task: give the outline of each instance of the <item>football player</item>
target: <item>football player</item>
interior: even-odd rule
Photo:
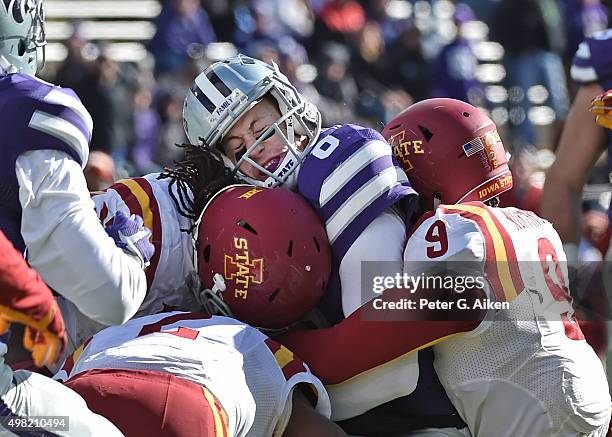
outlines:
[[[102,417],[90,411],[81,397],[71,390],[45,376],[25,370],[13,371],[5,362],[4,358],[7,351],[7,345],[0,342],[0,401],[2,405],[0,416],[0,429],[2,434],[19,435],[26,433],[30,435],[69,435],[118,436],[122,435],[112,424]],[[0,333],[7,332],[11,323],[18,323],[25,326],[24,346],[31,351],[35,366],[51,365],[56,362],[66,344],[66,333],[61,313],[51,292],[37,273],[28,266],[22,256],[0,230]],[[44,420],[39,416],[54,416]]]
[[[158,180],[154,174],[143,177],[119,181],[102,194],[93,197],[103,220],[119,211],[142,214],[147,224],[153,230],[152,240],[157,250],[146,273],[150,286],[144,301],[137,315],[142,316],[178,309],[193,311],[209,310],[236,317],[255,326],[274,329],[280,328],[308,312],[317,302],[329,280],[330,258],[328,241],[320,220],[303,198],[291,191],[243,185],[220,190],[208,203],[203,214],[198,220],[192,221],[181,216],[172,201],[171,193],[177,193],[165,180]],[[73,312],[63,315],[67,321],[70,353],[103,327]],[[195,265],[199,265],[206,284],[220,284],[208,292],[202,292]],[[225,300],[219,299],[219,287],[223,287]],[[245,306],[256,311],[249,313],[244,311]],[[191,227],[196,229],[190,233],[186,231]]]
[[[15,0],[0,3],[0,103],[4,115],[0,123],[2,159],[0,165],[0,228],[20,252],[27,251],[28,261],[49,285],[65,297],[87,316],[103,324],[120,324],[133,315],[144,298],[146,284],[143,268],[154,250],[148,241],[148,233],[136,218],[124,217],[109,231],[123,249],[119,249],[100,224],[93,209],[83,174],[92,130],[92,119],[74,92],[51,84],[36,78],[38,49],[44,51],[45,41],[43,0]]]
[[[203,284],[214,284],[211,289],[206,289],[198,295],[198,300],[212,313],[234,317],[253,326],[270,330],[283,329],[302,319],[317,304],[324,292],[329,281],[331,266],[331,255],[326,233],[317,215],[303,198],[297,194],[280,188],[272,189],[247,185],[237,185],[223,189],[209,201],[196,224],[198,276]]]
[[[612,48],[612,29],[608,29],[585,39],[580,45],[574,57],[571,69],[571,77],[579,86],[564,128],[556,153],[556,160],[547,172],[541,208],[542,216],[551,221],[557,230],[564,244],[564,249],[571,264],[577,260],[580,229],[579,223],[581,216],[582,192],[590,170],[603,151],[607,141],[609,163],[612,163],[612,143],[610,133],[592,121],[592,116],[588,111],[592,100],[612,87],[612,64],[609,53]],[[612,164],[609,164],[609,171],[612,171]]]
[[[402,168],[397,165],[388,144],[377,131],[356,125],[347,124],[321,129],[321,115],[316,107],[304,99],[278,68],[246,56],[240,55],[213,64],[197,76],[185,100],[183,116],[186,134],[192,146],[187,149],[193,158],[184,163],[182,171],[172,175],[176,184],[182,186],[180,208],[186,215],[198,218],[203,201],[188,194],[202,192],[201,171],[197,171],[199,156],[219,156],[230,174],[259,186],[277,186],[296,191],[306,198],[324,223],[332,251],[332,276],[319,306],[326,324],[335,324],[349,315],[373,295],[361,293],[361,262],[366,261],[389,261],[394,271],[400,271],[407,224],[416,203],[416,196]],[[447,398],[433,370],[431,349],[400,359],[405,365],[401,380],[382,369],[370,372],[370,379],[355,380],[350,370],[352,363],[346,361],[338,370],[337,377],[324,383],[337,383],[332,395],[333,416],[335,420],[352,419],[359,433],[367,432],[363,424],[372,426],[371,434],[378,434],[389,423],[379,418],[394,415],[394,432],[399,434],[430,426],[455,427],[464,425]],[[362,350],[362,361],[369,361],[369,351]],[[214,286],[210,281],[203,284],[207,288]],[[391,401],[395,403],[372,411]]]
[[[328,419],[330,412],[329,399],[321,383],[297,356],[256,329],[234,319],[197,313],[172,312],[132,319],[124,325],[108,328],[97,334],[71,357],[55,378],[67,380],[66,385],[82,395],[92,410],[110,419],[127,436],[139,435],[172,437],[271,436],[338,436],[346,434]]]
[[[58,378],[71,377],[67,384],[84,396],[92,409],[110,419],[127,435],[139,434],[173,436],[210,435],[285,435],[342,435],[341,430],[314,410],[293,387],[301,383],[312,384],[318,396],[318,411],[329,417],[329,404],[325,390],[304,364],[287,349],[269,339],[259,331],[236,320],[196,313],[174,312],[134,319],[118,329],[107,329],[96,335],[69,358]],[[279,328],[296,322],[317,303],[329,279],[330,255],[325,232],[315,213],[301,197],[291,191],[242,185],[225,188],[210,200],[197,223],[197,260],[200,275],[204,281],[214,278],[216,288],[202,291],[197,275],[184,293],[196,298],[202,308],[211,309],[269,329]]]
[[[571,77],[579,86],[564,127],[556,153],[556,158],[546,175],[541,207],[542,216],[551,222],[560,235],[570,267],[577,267],[582,213],[582,193],[591,169],[606,147],[608,151],[608,172],[612,179],[612,134],[604,129],[607,116],[602,114],[604,103],[600,98],[598,103],[596,98],[612,87],[612,28],[595,34],[581,43],[574,57],[571,69]],[[600,309],[608,321],[612,311],[612,246],[610,246],[602,264],[602,281],[606,290],[608,309]],[[612,323],[608,323],[607,367],[609,376],[612,369]],[[590,106],[595,110],[599,124],[593,123],[592,116],[588,111]],[[612,205],[608,212],[609,220],[612,224]]]
[[[290,333],[280,340],[312,365],[313,372],[335,366],[337,361],[352,361],[356,346],[372,351],[372,360],[384,357],[389,367],[402,355],[433,344],[436,372],[457,410],[474,436],[606,435],[610,418],[610,398],[603,368],[592,348],[587,344],[575,319],[567,287],[567,270],[561,240],[551,224],[532,213],[512,208],[498,208],[498,195],[512,187],[512,177],[507,164],[506,154],[494,124],[485,114],[467,103],[451,99],[430,99],[411,106],[387,124],[383,132],[419,194],[421,217],[414,226],[406,245],[404,275],[411,278],[438,277],[452,281],[445,287],[440,281],[408,290],[400,287],[391,288],[383,294],[385,302],[395,303],[406,297],[416,304],[394,315],[374,299],[333,329]],[[473,286],[459,291],[454,284],[460,279],[466,284],[469,277]],[[355,370],[363,372],[372,366],[371,362]],[[325,354],[326,360],[315,358]]]

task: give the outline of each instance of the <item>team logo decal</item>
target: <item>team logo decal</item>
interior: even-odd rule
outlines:
[[[494,149],[497,143],[501,142],[500,136],[496,130],[485,133],[483,137],[484,140],[486,153],[489,164],[492,170],[496,169],[501,163]]]
[[[263,271],[264,265],[263,258],[257,258],[251,259],[248,247],[248,241],[244,238],[238,238],[234,237],[234,248],[238,250],[232,256],[225,254],[224,259],[224,278],[228,281],[233,281],[236,286],[234,293],[235,297],[239,297],[246,299],[248,295],[248,290],[251,284],[261,284],[263,281]]]
[[[388,141],[392,148],[393,154],[400,162],[405,171],[407,172],[413,168],[413,166],[408,157],[412,154],[422,154],[425,152],[422,148],[423,140],[404,141],[405,135],[405,131],[401,131],[391,137]]]
[[[242,199],[248,199],[254,195],[264,190],[261,188],[254,188],[244,193],[237,198]]]
[[[502,192],[509,187],[512,187],[513,183],[513,179],[511,173],[503,173],[503,174],[493,179],[489,183],[478,190],[478,199],[480,200],[491,197]]]

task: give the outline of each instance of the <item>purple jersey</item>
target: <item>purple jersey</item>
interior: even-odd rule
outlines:
[[[580,84],[584,84],[598,82],[604,90],[612,89],[612,28],[608,30],[596,33],[591,37],[585,39],[580,45],[574,57],[571,69],[571,76],[574,81]]]
[[[25,152],[34,150],[51,149],[65,152],[84,168],[87,160],[92,129],[91,117],[74,92],[48,83],[34,77],[20,73],[0,75],[0,110],[4,116],[0,119],[0,228],[21,252],[25,249],[20,231],[21,223],[21,207],[19,201],[19,191],[15,167],[17,158]]]
[[[596,33],[591,37],[585,39],[580,45],[574,57],[571,69],[571,76],[573,80],[579,84],[584,84],[596,82],[600,84],[604,91],[612,88],[612,28],[604,31]],[[612,132],[608,131],[608,168],[610,181],[612,184]],[[612,203],[607,214],[612,221]]]
[[[372,129],[352,124],[343,124],[322,130],[317,143],[301,165],[298,178],[298,192],[305,197],[318,214],[325,226],[332,251],[332,273],[327,290],[319,306],[330,323],[337,323],[343,318],[339,272],[340,263],[350,247],[367,226],[386,209],[404,198],[408,198],[410,210],[415,205],[417,197],[408,180],[404,171],[396,162],[390,147],[381,134]]]
[[[301,165],[298,178],[298,190],[317,212],[325,225],[332,250],[333,264],[330,283],[319,307],[332,325],[343,319],[338,269],[341,261],[350,247],[367,226],[385,210],[403,199],[407,199],[409,216],[416,205],[417,196],[403,170],[394,159],[391,148],[381,135],[375,130],[351,124],[347,124],[322,130],[317,144]],[[346,429],[361,428],[364,422],[375,428],[371,434],[377,434],[381,429],[377,426],[382,417],[397,416],[402,418],[400,427],[403,431],[441,425],[460,427],[464,425],[445,393],[433,368],[433,354],[430,348],[419,351],[419,377],[418,384],[410,395],[395,399],[355,418],[344,421],[340,424]]]
[[[301,166],[298,181],[298,192],[304,196],[317,212],[325,225],[335,261],[339,264],[349,248],[366,227],[387,208],[406,197],[410,197],[415,204],[417,196],[403,170],[395,161],[390,147],[379,133],[372,129],[350,124],[328,128],[322,131],[318,142]]]

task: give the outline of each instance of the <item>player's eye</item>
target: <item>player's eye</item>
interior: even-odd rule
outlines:
[[[235,158],[236,162],[240,161],[240,160],[244,155],[246,151],[246,147],[242,146],[240,148],[235,151]]]
[[[273,129],[268,130],[266,129],[268,128],[260,130],[257,134],[256,132],[257,139],[261,139],[262,142],[267,140],[273,136],[275,132]]]

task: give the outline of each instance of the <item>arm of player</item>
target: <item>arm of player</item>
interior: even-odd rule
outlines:
[[[453,334],[472,331],[480,324],[480,320],[448,320],[448,315],[439,310],[424,309],[420,310],[407,310],[398,315],[393,311],[379,310],[375,299],[365,304],[344,320],[333,327],[313,330],[295,330],[276,339],[306,362],[311,370],[325,385],[338,384],[369,370],[433,344]],[[382,301],[395,302],[406,296],[406,289],[393,289],[384,291]],[[416,291],[414,296],[420,296],[421,292]],[[420,297],[410,298],[418,302]]]
[[[146,277],[139,261],[125,254],[107,234],[98,219],[79,164],[63,152],[52,150],[39,150],[22,154],[17,161],[16,170],[20,188],[20,201],[23,209],[22,220],[22,234],[28,250],[28,260],[52,288],[76,304],[80,311],[95,321],[109,325],[121,324],[133,316],[144,299],[146,291]]]
[[[333,437],[339,437],[347,435],[341,428],[332,421],[315,410],[300,390],[294,390],[292,398],[292,407],[291,416],[282,437],[308,437],[312,436]]]
[[[37,273],[29,267],[19,252],[15,249],[7,238],[0,231],[0,296],[0,334],[8,331],[10,323],[15,322],[25,325],[24,346],[31,352],[34,363],[38,367],[54,365],[66,346],[67,338],[63,318],[54,298],[50,291]]]
[[[311,370],[326,385],[339,383],[398,358],[434,344],[456,334],[471,332],[480,326],[487,313],[485,309],[474,305],[475,301],[487,297],[487,283],[481,288],[475,279],[472,286],[459,294],[442,281],[415,284],[411,289],[400,287],[385,290],[380,296],[370,301],[354,312],[349,317],[331,328],[292,331],[277,339],[307,363]],[[409,239],[404,256],[405,262],[405,273],[410,277],[438,276],[443,279],[465,274],[476,279],[483,274],[484,241],[475,224],[452,214],[450,218],[441,212],[451,222],[449,227],[439,227],[440,215],[432,217],[422,223]],[[403,298],[415,303],[413,307],[396,310],[384,303],[401,303]],[[430,232],[441,238],[438,242],[427,236]],[[460,308],[457,304],[457,299],[465,299]],[[428,255],[440,255],[434,259]]]
[[[602,128],[594,123],[592,114],[588,110],[591,104],[592,99],[603,92],[602,88],[596,83],[581,86],[573,102],[564,126],[560,141],[556,153],[556,159],[547,172],[541,204],[541,215],[552,223],[563,241],[567,243],[577,243],[579,239],[579,226],[581,215],[581,205],[582,191],[590,170],[601,153],[605,132]]]

